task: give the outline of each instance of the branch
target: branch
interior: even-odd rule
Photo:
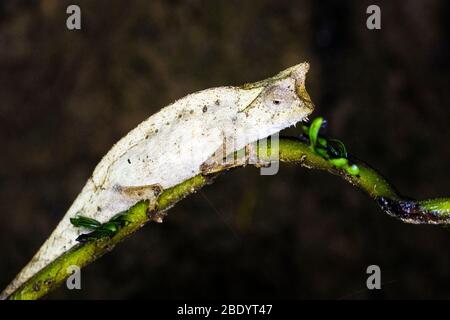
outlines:
[[[358,172],[352,173],[337,164],[336,159],[330,159],[323,154],[319,154],[311,144],[310,139],[279,139],[279,155],[280,161],[294,163],[306,168],[324,170],[332,174],[340,176],[353,185],[364,191],[380,205],[381,209],[390,215],[408,223],[418,223],[445,224],[450,223],[450,198],[420,201],[407,200],[399,195],[394,189],[379,173],[363,162],[351,156],[346,155],[346,159],[353,165],[357,166]],[[128,224],[119,229],[117,233],[110,238],[104,238],[79,244],[59,257],[31,278],[7,298],[12,299],[39,299],[62,284],[65,279],[71,275],[68,270],[68,266],[75,265],[81,268],[91,263],[114,248],[116,244],[122,241],[150,221],[159,221],[165,216],[165,212],[186,196],[195,192],[207,184],[211,183],[216,175],[206,176],[198,175],[176,186],[164,191],[158,200],[156,211],[147,214],[148,202],[142,201],[130,208],[127,214]],[[261,160],[268,159],[266,151],[270,154],[270,145],[268,150],[256,149]]]

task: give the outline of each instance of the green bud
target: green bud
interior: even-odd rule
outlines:
[[[352,166],[347,166],[346,168],[346,172],[349,174],[353,176],[358,175],[360,172],[360,170],[358,166],[354,164],[350,165]]]
[[[344,158],[338,158],[334,159],[330,159],[329,162],[333,165],[338,168],[340,168],[344,167],[348,165],[348,160]]]

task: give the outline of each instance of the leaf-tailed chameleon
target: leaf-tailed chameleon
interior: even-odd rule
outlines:
[[[314,106],[305,88],[305,78],[309,67],[308,63],[303,63],[287,69],[268,79],[238,87],[227,86],[208,89],[188,95],[164,108],[140,124],[113,146],[100,162],[76,199],[54,231],[29,263],[3,292],[0,298],[5,298],[32,276],[59,256],[74,246],[81,231],[70,223],[70,219],[79,214],[105,222],[116,214],[125,210],[141,200],[149,200],[150,209],[161,192],[211,168],[207,163],[213,159],[218,150],[222,150],[226,141],[227,153],[234,152],[260,139],[265,138],[306,118],[313,110]]]

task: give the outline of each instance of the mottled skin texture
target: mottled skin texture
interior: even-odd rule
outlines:
[[[272,78],[239,87],[222,87],[207,89],[187,96],[166,107],[140,124],[112,147],[97,166],[81,192],[57,227],[30,262],[4,291],[0,297],[5,298],[29,278],[63,253],[75,245],[77,236],[84,231],[71,225],[70,219],[78,214],[94,218],[104,223],[114,215],[129,208],[137,202],[146,199],[150,201],[151,209],[161,191],[178,184],[202,172],[206,163],[221,151],[228,153],[236,151],[258,140],[269,136],[306,118],[313,111],[313,105],[305,88],[305,79],[309,66],[306,62],[283,71]]]

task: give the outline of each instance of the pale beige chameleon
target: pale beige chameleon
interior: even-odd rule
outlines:
[[[76,238],[82,231],[71,224],[70,219],[78,214],[94,218],[101,222],[106,222],[114,215],[127,209],[138,201],[145,199],[150,200],[150,207],[154,204],[159,194],[164,190],[180,183],[202,172],[204,168],[212,168],[207,163],[223,150],[224,141],[227,146],[226,153],[236,151],[258,140],[269,136],[306,118],[313,111],[313,105],[305,88],[305,79],[309,66],[306,62],[287,69],[268,79],[238,87],[229,86],[207,89],[187,96],[169,105],[140,124],[112,147],[97,166],[81,192],[54,231],[29,263],[3,292],[0,297],[4,299],[33,275],[76,244]]]

